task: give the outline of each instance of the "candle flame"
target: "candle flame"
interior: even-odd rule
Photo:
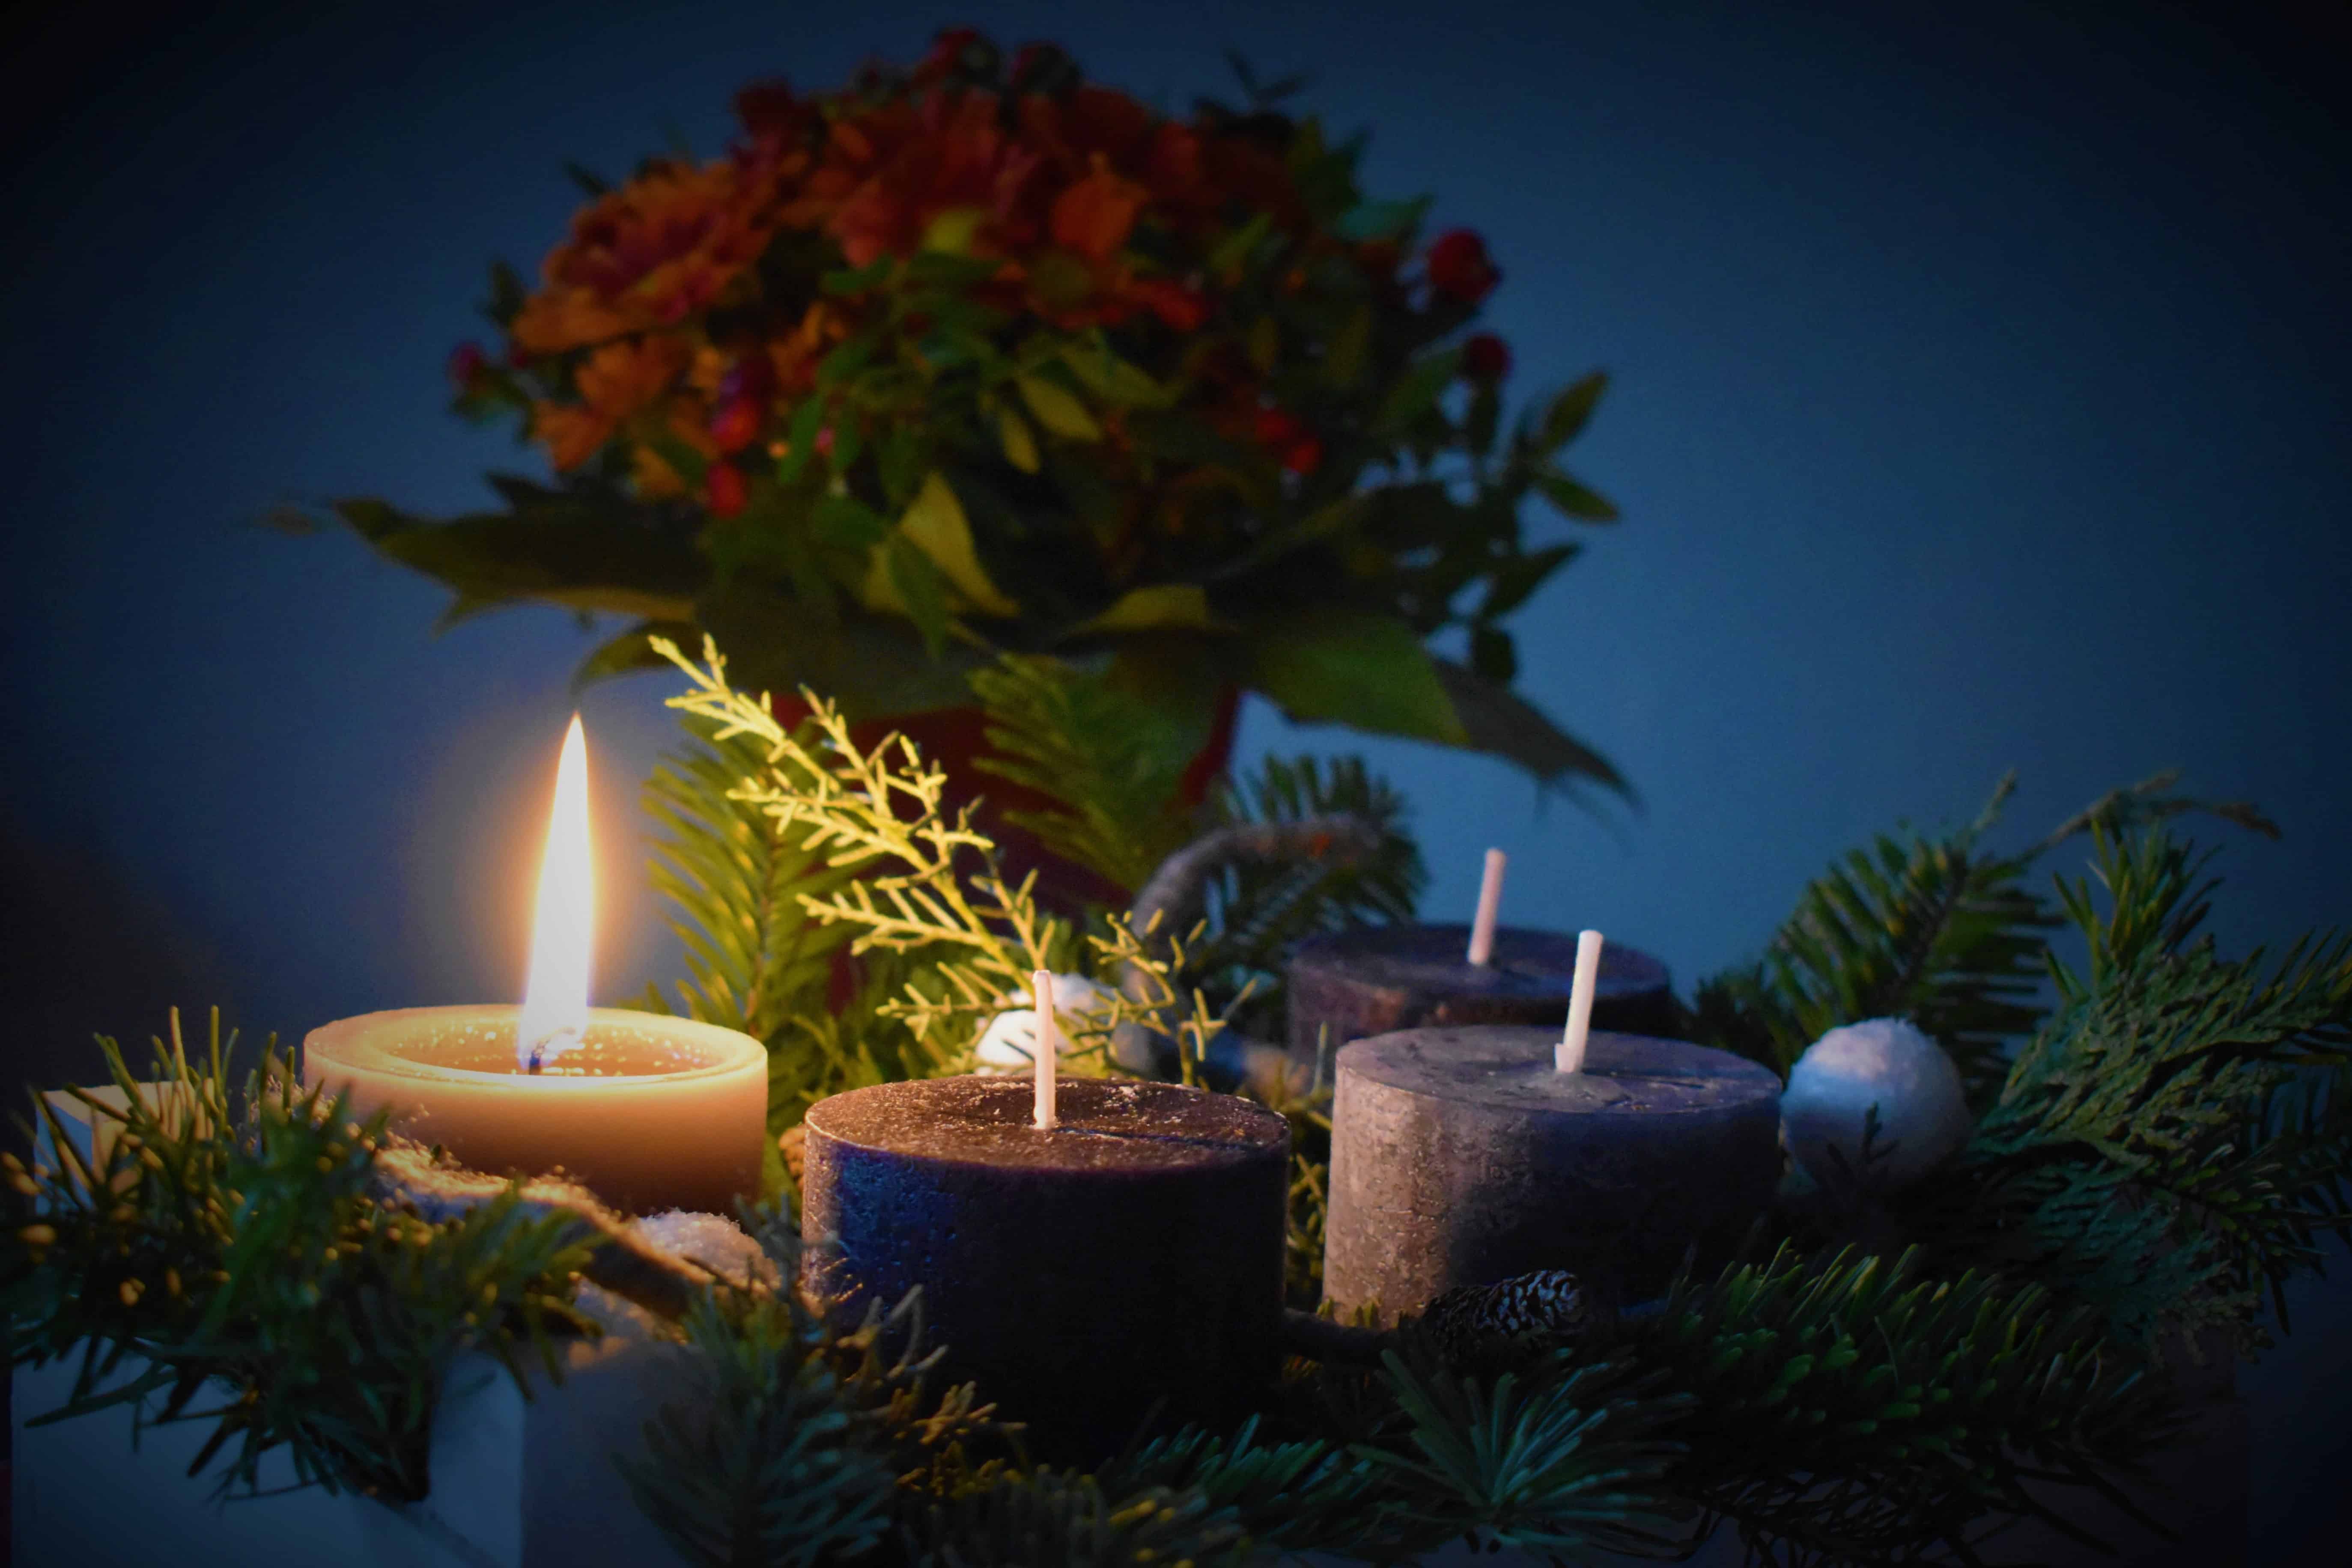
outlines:
[[[537,888],[530,958],[518,1031],[518,1066],[527,1072],[582,1044],[588,1019],[593,922],[593,905],[584,732],[580,717],[574,714],[562,744],[545,852]]]

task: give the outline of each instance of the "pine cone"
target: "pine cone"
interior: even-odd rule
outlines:
[[[1437,1296],[1419,1321],[1418,1330],[1446,1362],[1457,1364],[1481,1360],[1498,1353],[1549,1350],[1573,1341],[1591,1324],[1591,1305],[1576,1275],[1566,1270],[1547,1269],[1486,1286],[1458,1287]]]
[[[805,1128],[803,1124],[795,1124],[782,1134],[778,1141],[782,1162],[796,1189],[802,1182],[804,1161]]]

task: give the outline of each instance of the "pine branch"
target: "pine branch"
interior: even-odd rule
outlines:
[[[1811,882],[1760,962],[1703,983],[1696,1001],[1696,1037],[1762,1061],[1784,1076],[1809,1044],[1833,1027],[1874,1017],[1907,1016],[1951,1052],[1975,1103],[1990,1099],[2003,1078],[2007,1044],[2039,1021],[2043,932],[2058,924],[2038,897],[2021,884],[2031,857],[1989,855],[1978,847],[2015,786],[2005,778],[1975,822],[1937,839],[1909,832],[1879,835]]]
[[[1322,759],[1303,756],[1291,760],[1266,757],[1257,772],[1227,793],[1222,808],[1235,824],[1291,825],[1313,821],[1346,819],[1370,825],[1373,841],[1357,853],[1279,860],[1227,859],[1207,878],[1202,899],[1207,935],[1191,953],[1185,975],[1250,1034],[1279,1036],[1288,952],[1303,937],[1357,925],[1410,920],[1428,877],[1417,846],[1405,830],[1407,808],[1402,796],[1357,758]]]
[[[2024,878],[2043,853],[2077,837],[2159,823],[2188,812],[2204,812],[2275,837],[2276,829],[2252,806],[2170,794],[2179,775],[2168,771],[2102,797],[2021,854],[1994,854],[1980,846],[2014,789],[2014,775],[2003,779],[1978,819],[1960,831],[1932,838],[1908,831],[1878,836],[1811,882],[1760,961],[1707,979],[1698,988],[1687,1027],[1693,1038],[1758,1060],[1784,1076],[1808,1046],[1832,1028],[1880,1016],[1907,1017],[1953,1055],[1973,1105],[1982,1110],[2002,1091],[2011,1050],[2049,1015],[2042,998],[2048,932],[2063,924],[2047,900],[2024,885]]]
[[[1007,810],[1006,820],[1032,833],[1052,852],[1088,868],[1121,888],[1139,889],[1160,860],[1178,850],[1195,831],[1194,815],[1179,802],[1182,778],[1199,739],[1164,707],[1141,702],[1121,691],[1105,674],[1088,672],[1063,659],[1007,653],[995,666],[973,672],[969,682],[987,711],[986,737],[993,754],[979,758],[976,767],[1058,802],[1050,810]]]
[[[1825,1561],[1911,1562],[1945,1550],[1963,1552],[1969,1531],[1990,1514],[2052,1516],[2023,1487],[2029,1470],[2122,1500],[2114,1481],[2169,1435],[2175,1418],[2167,1393],[2134,1359],[2102,1348],[2092,1316],[2063,1310],[2046,1291],[1982,1274],[1927,1277],[1916,1252],[1893,1261],[1848,1253],[1814,1264],[1785,1249],[1765,1264],[1733,1267],[1713,1280],[1680,1280],[1656,1317],[1622,1323],[1584,1354],[1620,1356],[1690,1403],[1671,1433],[1687,1450],[1663,1484],[1737,1526],[1753,1547],[1818,1554]]]
[[[684,943],[690,978],[678,988],[688,1016],[740,1030],[779,1049],[790,1021],[821,1009],[834,954],[848,942],[849,931],[818,925],[808,917],[800,898],[835,893],[848,878],[793,841],[782,823],[730,791],[765,763],[764,748],[743,734],[712,741],[707,733],[659,761],[643,789],[643,806],[662,830],[650,863],[654,887],[673,905],[671,925]]]
[[[2021,1052],[2003,1092],[1953,1172],[1911,1202],[1906,1219],[1948,1257],[2004,1268],[2097,1305],[2117,1336],[2135,1343],[2215,1326],[2248,1350],[2264,1342],[2257,1318],[2264,1291],[2283,1309],[2285,1281],[2319,1264],[2318,1235],[2344,1231],[2352,1160],[2352,1100],[2345,1092],[2352,1049],[2352,939],[2327,936],[2297,943],[2278,958],[2222,959],[2201,932],[2214,883],[2203,873],[2209,858],[2158,831],[2120,839],[2095,826],[2093,875],[2060,883],[2060,899],[2082,932],[2089,957],[2081,972],[2053,962],[2063,1009]]]
[[[1407,1424],[1402,1446],[1357,1445],[1357,1455],[1379,1468],[1389,1492],[1380,1524],[1427,1543],[1465,1533],[1490,1550],[1520,1548],[1551,1554],[1601,1551],[1643,1556],[1675,1556],[1682,1549],[1672,1534],[1675,1506],[1662,1489],[1678,1447],[1660,1435],[1683,1413],[1680,1398],[1628,1397],[1610,1368],[1555,1361],[1532,1376],[1507,1371],[1489,1382],[1433,1366],[1412,1367],[1397,1351],[1383,1354],[1384,1380]]]
[[[32,1189],[42,1217],[0,1244],[0,1274],[9,1289],[11,1362],[79,1356],[72,1399],[37,1423],[127,1404],[137,1426],[194,1419],[214,1423],[192,1469],[216,1467],[221,1496],[255,1494],[264,1455],[284,1449],[297,1482],[410,1501],[425,1495],[432,1417],[446,1377],[460,1354],[481,1350],[521,1380],[526,1359],[555,1376],[554,1336],[594,1332],[570,1304],[571,1281],[589,1259],[575,1217],[530,1213],[509,1194],[436,1221],[376,1199],[374,1164],[384,1118],[352,1123],[343,1102],[294,1085],[290,1065],[270,1052],[234,1120],[216,1014],[208,1061],[190,1061],[174,1015],[170,1045],[157,1041],[152,1080],[164,1086],[151,1105],[110,1039],[100,1041],[126,1109],[84,1097],[105,1152],[89,1165],[74,1155],[71,1130],[40,1100],[58,1168],[10,1173]],[[226,1404],[199,1405],[227,1385]]]

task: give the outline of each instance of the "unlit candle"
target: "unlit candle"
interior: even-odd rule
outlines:
[[[1042,969],[1033,973],[1033,997],[1036,1017],[1033,1051],[1034,1070],[1034,1125],[1039,1130],[1050,1130],[1057,1126],[1056,1074],[1059,1051],[1059,1034],[1054,1009],[1053,975]]]
[[[1467,963],[1483,967],[1491,964],[1503,878],[1507,862],[1506,852],[1498,848],[1489,848],[1486,852],[1481,884],[1467,955]]]
[[[1572,1073],[1581,1071],[1586,1054],[1593,1003],[1603,945],[1602,933],[1587,928],[1580,933],[1569,1009],[1563,1034],[1556,1051],[1555,1062],[1558,1071]]]

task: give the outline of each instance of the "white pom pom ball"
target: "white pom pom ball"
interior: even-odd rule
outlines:
[[[996,1014],[983,1033],[975,1050],[976,1071],[982,1073],[1025,1071],[1033,1066],[1037,1019],[1034,1007],[1015,1007]],[[1056,1012],[1062,1022],[1059,1056],[1067,1059],[1076,1048],[1071,1027],[1073,1020],[1094,1015],[1089,1021],[1098,1022],[1112,1000],[1112,993],[1092,980],[1077,975],[1055,974],[1052,981]],[[1007,997],[1007,1002],[1029,998]]]
[[[1782,1142],[1807,1173],[1824,1186],[1846,1186],[1858,1176],[1867,1186],[1889,1190],[1907,1185],[1940,1164],[1966,1142],[1972,1125],[1958,1069],[1941,1046],[1907,1020],[1885,1017],[1832,1030],[1808,1049],[1793,1068],[1781,1100]],[[1878,1127],[1865,1171],[1862,1147],[1868,1112],[1876,1105]]]

